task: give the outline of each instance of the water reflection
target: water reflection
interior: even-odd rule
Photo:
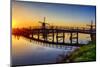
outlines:
[[[32,40],[22,37],[12,36],[12,64],[15,65],[20,65],[35,64],[45,64],[52,63],[56,63],[58,58],[60,57],[58,56],[64,53],[67,54],[72,51],[76,49],[77,48],[79,47],[70,46],[58,45],[54,45],[50,44],[42,43]],[[85,38],[82,39],[83,43],[87,43],[85,42],[89,40],[88,38],[83,39]],[[86,37],[88,36],[83,36]],[[80,41],[81,43],[81,40]]]
[[[90,35],[88,34],[84,34],[80,33],[78,34],[79,38],[79,44],[87,44],[91,39],[90,40]],[[69,33],[65,33],[65,37],[64,40],[65,38],[65,43],[70,43],[70,34]],[[47,40],[50,42],[52,42],[52,37],[48,37],[51,35],[52,36],[51,34],[48,34],[48,36]],[[56,39],[57,34],[54,34],[54,42],[57,42]],[[40,34],[39,38],[40,40],[44,40],[42,36],[42,34]],[[38,39],[38,35],[37,34],[32,37]],[[63,42],[63,40],[61,39],[57,39],[60,41],[58,42]],[[73,43],[76,43],[76,40],[74,38]],[[61,35],[60,33],[59,35]]]

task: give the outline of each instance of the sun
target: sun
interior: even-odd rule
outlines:
[[[13,18],[12,23],[12,28],[16,27],[16,22]]]

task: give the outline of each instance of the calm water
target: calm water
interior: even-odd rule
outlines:
[[[12,63],[15,65],[21,65],[34,64],[32,65],[37,64],[44,64],[51,63],[55,63],[59,60],[60,56],[61,55],[65,54],[65,55],[77,48],[77,47],[68,46],[56,45],[49,44],[39,43],[39,42],[24,38],[25,37],[18,37],[20,38],[13,36],[12,37]],[[79,42],[80,40],[80,43],[86,43],[90,40],[89,35],[80,34],[79,36],[80,38]],[[68,41],[67,39],[66,41]]]

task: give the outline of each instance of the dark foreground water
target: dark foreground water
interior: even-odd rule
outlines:
[[[47,44],[37,42],[37,41],[30,40],[23,37],[17,38],[19,37],[12,36],[12,64],[15,65],[27,65],[32,64],[30,65],[34,64],[32,65],[37,64],[45,64],[54,63],[58,62],[61,57],[59,56],[61,55],[65,55],[69,53],[79,47],[65,46],[61,45],[57,45]],[[87,43],[87,40],[88,42],[89,38],[83,38],[84,41],[82,42]],[[85,37],[87,37],[86,35]],[[80,41],[81,43],[81,40]]]

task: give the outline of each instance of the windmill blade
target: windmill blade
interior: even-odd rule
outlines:
[[[49,23],[45,23],[45,24],[50,25]]]
[[[39,23],[44,23],[40,21],[39,21]]]
[[[39,23],[44,23],[49,25],[51,24],[39,21]]]

